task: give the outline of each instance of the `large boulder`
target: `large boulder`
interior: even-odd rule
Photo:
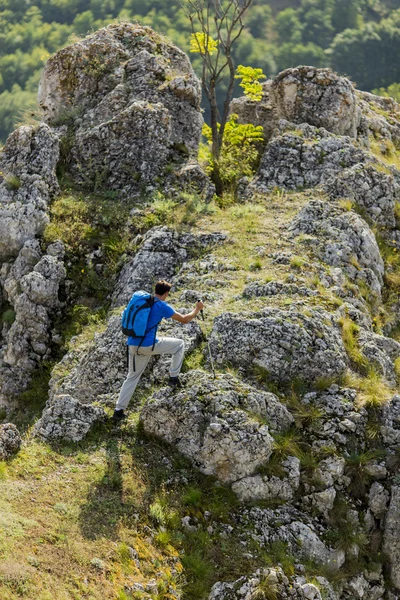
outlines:
[[[355,89],[349,80],[334,73],[329,69],[322,69],[306,66],[287,69],[280,73],[273,79],[270,90],[271,99],[278,116],[294,123],[308,123],[317,127],[322,127],[338,135],[346,135],[356,138],[361,116],[361,111],[357,104]]]
[[[145,187],[148,191],[158,185],[172,165],[177,168],[187,161],[188,156],[196,156],[203,122],[200,107],[201,87],[187,56],[175,46],[149,28],[137,24],[119,23],[107,27],[82,40],[59,51],[46,64],[39,87],[39,103],[43,110],[45,121],[53,125],[68,123],[68,168],[77,182],[93,188],[103,185],[115,190],[122,190],[127,194],[139,194]]]
[[[12,457],[16,453],[18,452],[21,446],[22,442],[19,432],[15,425],[11,423],[8,423],[0,425],[0,460],[6,460]]]
[[[0,262],[16,258],[23,245],[27,242],[42,234],[49,220],[47,212],[49,200],[59,191],[55,170],[59,155],[59,141],[54,132],[45,123],[35,127],[22,127],[13,132],[8,139],[0,154]]]
[[[34,430],[34,434],[48,442],[55,441],[70,441],[77,442],[83,439],[94,424],[104,421],[106,417],[106,413],[102,408],[83,404],[68,395],[61,395],[56,397],[51,405],[43,414],[41,418],[36,424]]]
[[[257,313],[245,313],[241,314],[225,313],[216,318],[210,338],[210,343],[213,356],[218,363],[227,363],[250,370],[256,366],[261,367],[271,379],[280,382],[288,382],[295,377],[310,382],[327,377],[337,377],[343,374],[348,364],[348,360],[339,330],[332,316],[323,310],[317,309],[306,315],[293,309],[287,311],[271,308],[267,308]]]
[[[274,395],[258,391],[242,383],[231,375],[224,375],[215,380],[207,374],[197,371],[192,371],[183,377],[184,388],[173,395],[167,388],[159,390],[147,401],[141,412],[140,418],[144,431],[148,434],[156,436],[173,445],[186,456],[205,474],[214,475],[222,482],[231,484],[243,478],[254,474],[256,469],[267,462],[273,450],[273,441],[266,423],[271,423],[271,430],[285,430],[292,422],[292,417]]]

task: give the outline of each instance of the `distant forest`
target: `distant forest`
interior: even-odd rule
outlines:
[[[381,94],[391,85],[389,92],[398,90],[400,81],[400,0],[270,0],[254,0],[246,16],[246,28],[235,46],[235,63],[262,68],[266,75],[271,76],[288,67],[300,65],[329,66],[339,73],[349,76],[359,89],[370,91],[379,88]],[[35,108],[37,89],[42,67],[50,55],[65,45],[118,19],[123,19],[148,25],[169,38],[185,51],[189,51],[190,29],[179,0],[0,0],[0,141],[4,141],[9,132]],[[199,57],[193,59],[194,68],[199,72]]]

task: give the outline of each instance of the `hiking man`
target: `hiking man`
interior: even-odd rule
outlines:
[[[122,386],[113,417],[116,422],[126,418],[125,411],[143,372],[152,355],[172,354],[168,385],[172,387],[180,387],[179,377],[184,355],[184,340],[166,337],[157,339],[156,334],[157,326],[163,318],[171,318],[183,324],[187,324],[195,318],[205,306],[200,300],[196,303],[195,307],[189,314],[183,315],[175,311],[166,301],[172,286],[173,285],[163,280],[156,282],[154,300],[147,323],[145,336],[143,340],[138,338],[128,337],[127,343],[129,351],[129,362],[128,375]]]

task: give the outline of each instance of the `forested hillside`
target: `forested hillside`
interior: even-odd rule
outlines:
[[[400,0],[291,0],[279,1],[254,0],[246,16],[246,29],[235,46],[236,62],[262,68],[267,75],[273,75],[287,67],[305,64],[321,67],[330,66],[339,73],[349,75],[357,84],[358,88],[368,91],[377,88],[385,88],[400,81],[398,57],[400,50]],[[117,19],[125,19],[149,25],[170,38],[185,51],[189,51],[190,27],[179,0],[0,0],[0,140],[4,140],[16,124],[27,117],[20,114],[24,111],[32,111],[36,104],[36,93],[42,67],[51,54],[78,36],[83,36]],[[391,87],[391,93],[395,93],[396,88]]]

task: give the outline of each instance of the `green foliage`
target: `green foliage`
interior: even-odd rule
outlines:
[[[392,84],[388,86],[385,88],[383,87],[375,89],[372,90],[372,93],[379,96],[392,98],[398,102],[400,102],[400,83],[392,83]]]
[[[222,181],[226,191],[234,191],[239,180],[243,177],[248,177],[252,176],[257,166],[259,157],[258,146],[263,140],[263,130],[262,126],[255,126],[251,124],[238,124],[238,115],[231,114],[226,124],[225,130],[219,162],[219,168]],[[207,172],[213,171],[213,160],[211,152],[211,129],[206,123],[203,127],[203,134],[208,142],[208,147],[203,147],[203,156],[207,156],[208,160]]]
[[[219,42],[220,41],[212,39],[212,37],[202,32],[191,33],[190,46],[190,53],[199,53],[203,56],[207,55],[211,55],[217,51]]]
[[[244,91],[244,95],[248,97],[254,101],[261,101],[262,97],[262,86],[259,80],[265,78],[264,74],[260,68],[255,68],[247,66],[239,65],[236,70],[235,79],[241,79],[240,87],[242,87]]]

